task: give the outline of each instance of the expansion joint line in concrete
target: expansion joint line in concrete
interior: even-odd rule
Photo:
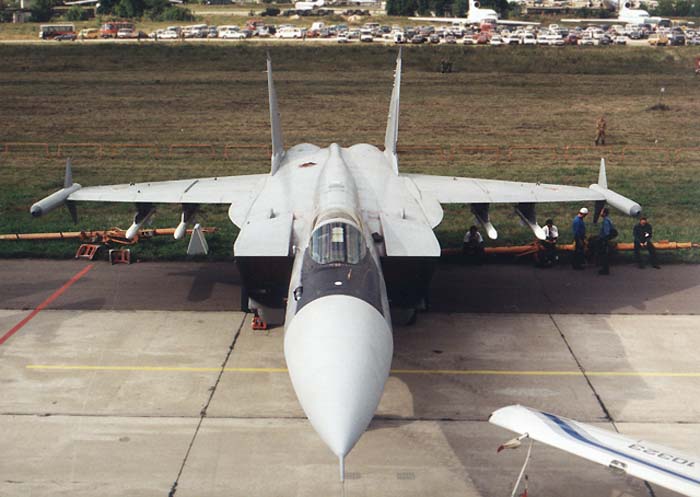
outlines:
[[[590,378],[582,364],[574,352],[568,340],[556,321],[553,316],[549,314],[550,319],[555,327],[567,348],[588,385],[595,397],[607,420],[610,421],[615,431],[619,433],[618,429],[615,422],[605,404],[592,383]]]
[[[574,352],[568,340],[556,321],[553,316],[549,314],[550,319],[557,330],[586,381],[589,387],[593,393],[598,403],[605,415],[607,420],[611,422],[612,426],[618,434],[619,430],[614,419],[612,417],[604,402],[592,383],[590,378],[582,364]],[[643,480],[645,487],[650,497],[656,497],[655,493],[651,485],[645,480]]]
[[[193,447],[204,419],[207,415],[208,408],[215,394],[228,362],[232,354],[243,327],[247,320],[248,314],[246,313],[242,318],[240,323],[235,333],[226,355],[222,363],[214,385],[210,390],[210,393],[204,406],[200,412],[199,420],[182,462],[175,480],[172,485],[167,497],[174,497],[180,479],[183,472],[190,453]]]

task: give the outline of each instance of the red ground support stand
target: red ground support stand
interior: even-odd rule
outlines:
[[[268,326],[266,322],[264,321],[256,314],[255,316],[254,314],[252,321],[252,325],[251,325],[253,330],[267,330]]]
[[[112,265],[117,264],[130,264],[130,249],[119,250],[115,249],[109,249],[109,260]]]
[[[77,259],[82,258],[84,259],[93,260],[97,253],[97,252],[101,247],[101,245],[89,244],[81,244],[76,253],[75,258]]]

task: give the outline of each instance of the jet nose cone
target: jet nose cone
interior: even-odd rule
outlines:
[[[371,305],[355,297],[334,295],[314,300],[299,311],[287,328],[285,339],[285,355],[292,383],[298,398],[314,429],[334,453],[342,459],[352,448],[367,428],[379,403],[390,369],[393,350],[393,342],[390,328],[383,316]]]

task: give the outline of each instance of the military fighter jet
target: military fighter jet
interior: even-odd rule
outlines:
[[[392,311],[402,311],[409,317],[425,304],[432,268],[442,251],[433,230],[443,219],[441,204],[470,204],[472,212],[493,239],[498,235],[489,218],[490,203],[515,203],[515,212],[539,238],[545,237],[535,217],[536,202],[595,202],[596,213],[607,203],[629,215],[638,215],[640,205],[608,189],[603,163],[597,184],[580,187],[400,173],[397,149],[402,58],[399,51],[383,150],[365,143],[344,147],[334,143],[324,148],[306,142],[285,150],[270,59],[266,62],[272,145],[270,174],[263,174],[87,187],[74,183],[68,166],[64,188],[31,206],[31,214],[37,217],[66,203],[73,215],[77,201],[134,203],[137,211],[126,237],[133,237],[153,212],[156,203],[182,204],[183,215],[175,237],[183,235],[199,204],[229,204],[229,219],[241,229],[233,248],[247,294],[243,304],[270,324],[285,324],[284,350],[291,380],[299,401],[317,433],[339,459],[341,481],[344,476],[344,460],[368,426],[379,403],[389,373],[393,354]]]

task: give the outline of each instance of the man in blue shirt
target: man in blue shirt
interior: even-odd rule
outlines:
[[[609,241],[617,236],[617,231],[609,217],[609,208],[603,208],[601,212],[602,221],[599,236],[599,242],[598,261],[601,266],[601,268],[598,273],[600,275],[609,275]]]
[[[587,208],[582,207],[576,217],[574,218],[572,228],[575,247],[572,262],[573,269],[578,270],[584,270],[585,253],[584,255],[586,229],[584,219],[589,212]]]

